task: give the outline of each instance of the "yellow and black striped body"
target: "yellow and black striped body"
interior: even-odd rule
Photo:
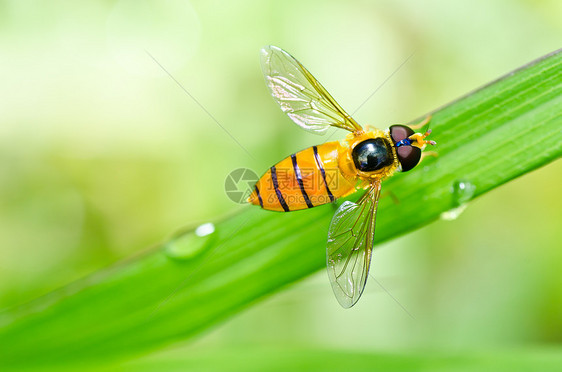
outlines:
[[[343,197],[355,192],[357,188],[366,188],[375,180],[379,181],[390,176],[398,169],[399,163],[394,147],[389,148],[390,164],[371,172],[364,172],[357,169],[352,158],[352,150],[359,144],[367,140],[380,138],[391,144],[392,140],[388,131],[374,129],[370,131],[361,131],[349,133],[343,141],[333,141],[308,148],[291,155],[273,166],[258,180],[248,200],[251,204],[260,205],[263,209],[277,211],[291,211],[305,209],[332,202],[338,198]]]
[[[252,204],[259,205],[266,210],[281,211],[291,211],[305,209],[332,202],[338,198],[355,192],[356,178],[344,175],[339,166],[340,155],[346,153],[347,149],[343,147],[339,141],[333,141],[305,149],[289,156],[273,166],[260,178],[248,200]]]

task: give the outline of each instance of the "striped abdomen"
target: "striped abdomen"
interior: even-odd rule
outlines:
[[[341,149],[339,141],[333,141],[320,145],[305,149],[284,159],[272,167],[258,180],[253,191],[248,200],[252,204],[259,205],[268,210],[281,211],[289,211],[305,209],[332,202],[337,198],[347,195],[355,191],[355,180],[344,177],[338,166],[338,156]]]

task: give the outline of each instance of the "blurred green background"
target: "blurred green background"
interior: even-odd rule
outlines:
[[[224,179],[230,171],[244,166],[260,173],[286,155],[326,140],[302,131],[283,115],[266,91],[257,55],[261,46],[273,43],[287,50],[308,67],[348,112],[352,112],[412,54],[408,62],[354,115],[360,123],[382,127],[416,118],[530,61],[560,47],[562,3],[558,1],[359,1],[339,2],[313,1],[115,1],[83,2],[0,0],[0,309],[18,305],[158,243],[179,228],[211,221],[245,207],[234,204],[224,194]],[[220,349],[243,345],[295,346],[397,352],[430,348],[449,351],[560,346],[562,339],[562,252],[560,242],[562,163],[558,161],[479,198],[455,221],[440,221],[376,249],[371,272],[391,295],[372,280],[357,307],[343,311],[333,297],[324,271],[257,305],[195,341],[200,347]],[[153,55],[247,150],[250,157],[148,55]]]

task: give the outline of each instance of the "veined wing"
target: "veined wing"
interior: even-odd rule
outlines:
[[[344,110],[304,66],[288,53],[276,46],[266,46],[261,51],[261,63],[266,82],[274,98],[281,108],[296,124],[313,133],[324,134],[330,126],[347,130],[352,132],[362,130],[361,126],[348,114]]]
[[[376,212],[380,193],[380,181],[373,182],[368,190],[357,203],[347,201],[342,204],[336,212],[331,222],[328,234],[327,251],[327,265],[328,273],[334,294],[342,307],[349,308],[357,302],[363,292],[368,276],[373,246],[375,227]]]

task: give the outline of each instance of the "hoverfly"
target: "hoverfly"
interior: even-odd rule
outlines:
[[[270,45],[261,50],[261,62],[267,85],[273,97],[283,110],[297,125],[310,132],[324,134],[330,126],[350,131],[344,140],[328,142],[302,150],[287,157],[270,168],[257,182],[247,201],[268,210],[288,212],[305,209],[332,202],[359,189],[366,189],[365,194],[355,203],[346,200],[337,210],[330,223],[327,244],[327,268],[333,291],[339,303],[345,308],[353,306],[361,296],[367,280],[373,247],[377,206],[381,188],[381,181],[398,170],[405,172],[415,167],[420,161],[426,144],[436,145],[434,141],[425,140],[431,131],[416,134],[412,128],[404,125],[393,125],[386,131],[362,127],[345,111],[301,63],[284,50]],[[429,121],[429,117],[417,126],[421,127]]]

